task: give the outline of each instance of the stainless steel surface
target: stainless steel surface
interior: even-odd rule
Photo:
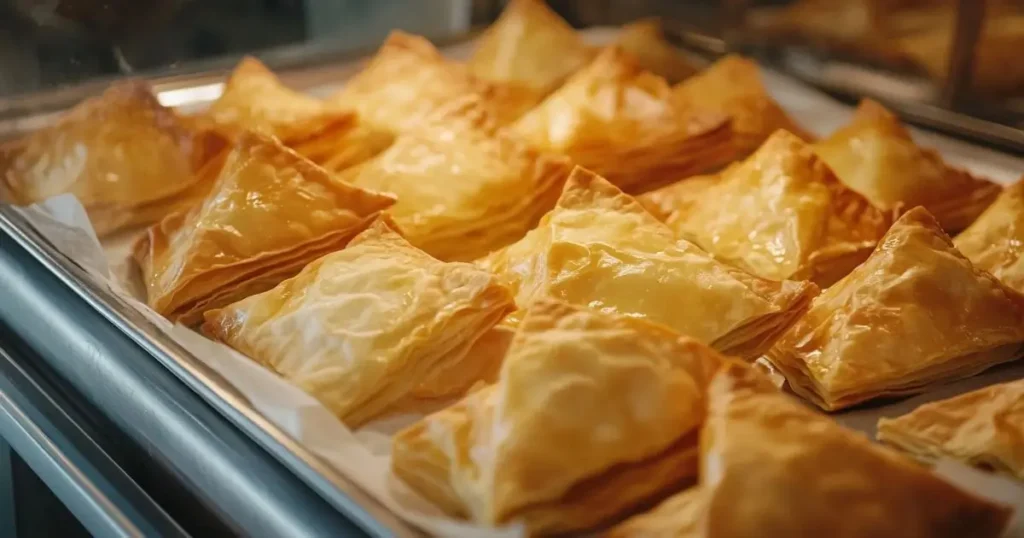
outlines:
[[[974,62],[975,50],[979,40],[984,22],[986,0],[957,0],[957,11],[956,23],[950,50],[949,69],[941,91],[941,101],[944,106],[952,110],[957,108],[965,93],[970,87]]]

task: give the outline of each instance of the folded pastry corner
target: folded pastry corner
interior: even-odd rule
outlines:
[[[688,176],[717,168],[731,161],[735,156],[733,133],[727,118],[716,111],[700,114],[680,110],[675,106],[670,87],[663,78],[642,69],[630,55],[613,46],[606,49],[589,65],[510,127],[512,131],[537,147],[566,154],[578,164],[599,173],[627,192],[643,192]]]
[[[920,466],[817,413],[784,394],[749,366],[731,360],[716,373],[708,387],[708,414],[701,431],[700,484],[697,491],[686,491],[650,512],[622,525],[625,531],[650,528],[667,531],[656,536],[713,536],[723,538],[745,538],[755,536],[781,536],[800,538],[839,535],[850,538],[893,536],[908,538],[999,537],[1012,517],[1012,510],[954,486]],[[651,536],[634,532],[618,532],[619,537]],[[674,513],[667,511],[681,505],[685,508]]]
[[[1001,191],[1000,185],[974,176],[965,171],[947,165],[935,151],[918,146],[896,116],[874,101],[864,99],[859,106],[851,123],[814,145],[816,153],[829,165],[843,183],[864,196],[874,205],[882,209],[893,209],[901,205],[906,208],[923,206],[937,218],[947,232],[954,233],[964,229],[992,203]]]
[[[692,61],[675,46],[666,40],[660,19],[656,18],[648,18],[631,23],[624,26],[615,41],[616,45],[635,58],[644,69],[664,78],[671,84],[675,84],[697,73],[699,69]]]
[[[570,171],[571,164],[566,157],[539,152],[511,136],[496,132],[496,123],[478,96],[465,96],[438,110],[415,131],[400,135],[393,145],[376,158],[341,174],[342,178],[356,185],[397,195],[398,201],[390,212],[411,243],[442,260],[474,260],[521,238],[554,203]]]
[[[967,464],[999,471],[1024,481],[1024,445],[1020,441],[1024,436],[1024,379],[982,388],[956,397],[924,404],[905,415],[891,419],[883,418],[878,421],[878,439],[927,462],[942,458],[953,458]]]
[[[1024,297],[975,266],[959,252],[926,209],[916,208],[902,216],[879,242],[878,247],[866,261],[815,299],[808,312],[768,351],[767,358],[784,374],[793,390],[825,410],[837,410],[880,397],[919,393],[933,386],[973,375],[998,364],[1024,356]]]
[[[357,427],[398,405],[418,389],[439,396],[440,387],[420,387],[438,371],[454,371],[473,343],[514,308],[511,293],[492,275],[470,264],[441,262],[412,246],[381,217],[343,248],[313,261],[295,276],[267,291],[205,314],[203,332],[230,345],[313,395],[350,427]]]
[[[132,80],[113,84],[102,95],[88,99],[72,108],[54,124],[5,145],[0,151],[0,178],[9,199],[17,204],[32,204],[63,193],[73,193],[86,209],[95,230],[101,237],[126,228],[148,225],[194,202],[200,185],[198,172],[225,144],[214,132],[194,128],[172,110],[161,105],[145,82]]]
[[[741,157],[755,150],[776,130],[784,129],[808,141],[815,139],[786,114],[770,95],[763,82],[758,64],[751,60],[737,55],[729,55],[719,60],[703,71],[687,79],[672,89],[678,106],[687,109],[725,114],[732,119],[737,157]]]
[[[569,24],[547,6],[543,0],[511,0],[495,23],[490,26],[480,39],[477,48],[468,64],[471,73],[482,79],[519,87],[539,100],[559,86],[572,74],[587,64],[596,53]]]
[[[199,322],[204,311],[224,306],[253,294],[265,291],[299,272],[307,263],[344,246],[382,211],[394,203],[393,197],[339,182],[326,171],[279,143],[276,139],[250,132],[238,139],[218,170],[209,196],[201,203],[185,211],[170,215],[149,230],[135,246],[135,258],[140,265],[147,288],[149,305],[162,315],[188,325]]]
[[[608,315],[550,300],[540,300],[531,305],[516,332],[496,383],[472,394],[454,406],[428,416],[398,434],[393,440],[392,469],[399,478],[449,513],[492,527],[521,520],[532,534],[554,534],[590,529],[612,522],[666,492],[693,482],[696,470],[697,430],[702,420],[706,382],[724,359],[712,349],[659,325],[623,316]]]
[[[991,206],[986,209],[968,228],[954,238],[954,245],[978,267],[987,270],[1011,288],[1024,293],[1024,222],[1024,178],[1005,189]]]
[[[517,303],[522,309],[538,298],[548,296],[604,312],[654,320],[723,352],[754,360],[804,312],[819,289],[812,282],[772,281],[756,277],[715,259],[689,242],[676,238],[670,229],[651,215],[635,200],[599,176],[578,166],[572,173],[555,208],[542,218],[540,224],[520,241],[490,255],[481,263],[510,282],[517,295]]]
[[[641,203],[650,208],[679,236],[691,241],[716,257],[760,277],[775,280],[793,279],[810,280],[823,287],[831,285],[865,260],[892,223],[894,215],[874,208],[865,198],[842,185],[823,162],[815,156],[809,145],[790,133],[780,130],[775,133],[749,158],[728,168],[717,176],[688,179],[638,197]]]

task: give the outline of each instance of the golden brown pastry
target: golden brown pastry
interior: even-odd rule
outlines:
[[[327,172],[271,138],[250,132],[236,142],[219,170],[211,193],[204,201],[185,212],[173,214],[151,228],[135,247],[135,257],[141,266],[148,293],[148,303],[156,311],[172,320],[191,325],[200,321],[204,311],[223,306],[274,287],[283,280],[295,275],[309,262],[343,247],[382,211],[394,203],[394,198],[340,182]]]
[[[636,58],[642,68],[666,79],[668,83],[675,84],[695,74],[699,71],[698,67],[673,45],[666,40],[660,20],[654,18],[637,21],[624,26],[614,43],[622,50]]]
[[[689,78],[672,89],[678,106],[692,110],[723,113],[731,118],[736,148],[739,157],[750,153],[758,147],[776,130],[784,129],[808,141],[814,139],[787,115],[769,94],[762,81],[758,66],[754,61],[735,55],[729,55],[719,60],[702,72]]]
[[[256,131],[277,137],[285,144],[309,159],[331,170],[340,170],[372,157],[390,144],[392,137],[390,133],[373,128],[360,122],[354,112],[339,105],[326,102],[288,89],[261,61],[247,56],[236,67],[229,78],[219,99],[212,104],[206,116],[230,137],[236,138],[246,131]]]
[[[578,164],[593,170],[627,192],[642,192],[702,172],[719,167],[735,158],[735,149],[727,118],[715,112],[698,115],[678,109],[674,104],[668,84],[660,77],[644,70],[627,54],[615,47],[608,47],[585,69],[575,75],[563,86],[509,128],[536,147],[566,154]]]
[[[703,538],[707,536],[703,525],[706,506],[706,494],[697,484],[670,497],[648,512],[632,517],[610,529],[602,538]]]
[[[517,295],[517,305],[523,309],[540,297],[551,297],[606,313],[615,313],[660,323],[726,353],[754,359],[806,310],[818,287],[808,282],[763,280],[717,260],[683,239],[678,241],[670,229],[644,210],[635,200],[592,172],[576,167],[554,209],[543,217],[539,225],[520,241],[488,257],[482,263],[509,281]],[[507,321],[514,324],[516,316]]]
[[[405,133],[420,126],[423,120],[451,102],[470,95],[480,95],[483,104],[500,124],[510,123],[535,102],[534,98],[512,88],[482,80],[472,75],[467,67],[447,61],[434,46],[424,38],[394,30],[364,70],[346,81],[344,88],[329,99],[333,102],[357,111],[361,119],[373,126],[397,133]]]
[[[436,370],[454,368],[476,340],[514,307],[511,294],[495,277],[470,264],[440,262],[409,244],[383,220],[378,220],[342,250],[325,256],[306,266],[299,274],[268,291],[206,314],[203,332],[221,340],[269,368],[313,395],[350,427],[360,426],[402,400]],[[433,386],[426,391],[438,392]]]
[[[1008,286],[1024,293],[1024,211],[1024,179],[1005,189],[991,206],[969,227],[954,239],[955,246],[979,268],[987,270]]]
[[[908,414],[892,419],[882,418],[878,423],[878,439],[925,461],[930,461],[941,458],[953,458],[971,465],[997,470],[1024,480],[1024,385],[1024,379],[979,389],[953,398],[924,404]]]
[[[400,136],[390,148],[374,159],[341,174],[342,178],[356,185],[397,195],[399,201],[390,212],[410,242],[437,258],[445,260],[474,260],[521,238],[554,203],[570,169],[570,162],[561,156],[541,154],[510,137],[496,133],[496,123],[478,97],[470,96],[455,101],[426,120],[416,132]]]
[[[114,84],[101,95],[78,104],[51,126],[37,131],[0,149],[0,178],[11,201],[21,204],[32,204],[63,193],[73,193],[85,208],[96,231],[101,237],[123,228],[147,225],[192,202],[199,182],[199,170],[223,145],[223,141],[212,133],[191,129],[171,110],[162,106],[143,81],[129,81]]]
[[[809,146],[792,134],[780,129],[755,154],[713,178],[692,178],[641,196],[639,200],[654,211],[677,235],[693,242],[716,257],[760,277],[775,280],[811,280],[823,287],[830,285],[864,261],[893,221],[892,215],[877,210],[863,197],[843,186],[814,154]]]
[[[468,65],[473,74],[483,79],[518,87],[538,101],[556,88],[572,74],[586,65],[597,52],[586,44],[571,26],[548,7],[543,0],[511,0],[495,23],[491,25],[481,38],[478,47]]]
[[[701,432],[700,492],[683,492],[691,500],[687,510],[668,512],[683,501],[673,498],[654,510],[620,526],[612,535],[616,538],[697,536],[723,538],[817,538],[825,536],[847,538],[899,537],[904,538],[994,538],[1001,536],[1011,517],[1013,510],[962,490],[920,466],[809,409],[774,388],[770,382],[747,365],[731,361],[714,376],[708,390],[708,414]],[[695,518],[693,510],[704,512]]]
[[[858,108],[852,122],[814,145],[816,153],[827,162],[839,179],[852,189],[862,194],[876,207],[886,210],[904,207],[925,206],[939,221],[945,230],[951,233],[964,229],[993,202],[1001,190],[999,185],[987,180],[976,178],[964,171],[948,166],[936,152],[918,146],[896,116],[874,101],[864,99]]]
[[[644,320],[606,314],[543,299],[532,304],[512,341],[497,382],[400,432],[393,440],[392,467],[396,475],[445,511],[491,527],[522,520],[533,536],[588,529],[606,523],[671,489],[693,482],[696,473],[697,429],[704,417],[704,387],[723,358],[702,344]]]
[[[992,366],[1024,356],[1024,297],[974,265],[959,253],[931,215],[917,207],[898,219],[866,262],[815,299],[809,311],[776,344],[766,357],[783,373],[792,389],[825,410],[837,410],[880,397],[914,394],[940,384],[979,373]]]

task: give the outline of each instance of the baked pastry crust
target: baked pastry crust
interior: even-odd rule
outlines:
[[[819,289],[810,282],[764,280],[718,261],[685,240],[678,240],[669,228],[645,211],[635,200],[589,170],[575,168],[555,208],[541,219],[540,225],[521,240],[480,262],[511,282],[520,308],[525,308],[540,297],[551,297],[604,312],[646,319],[663,324],[726,353],[754,359],[803,313]],[[507,322],[513,324],[517,318],[514,314]]]
[[[206,314],[203,331],[253,358],[313,395],[350,427],[357,427],[396,405],[436,370],[454,368],[474,341],[514,308],[511,294],[495,277],[470,264],[440,262],[407,243],[385,220],[378,220],[343,249],[325,256],[307,265],[300,274],[267,291]]]
[[[497,383],[467,396],[461,403],[427,417],[398,434],[393,440],[392,469],[405,482],[452,515],[461,515],[488,526],[523,520],[531,534],[553,534],[589,529],[613,520],[669,489],[693,482],[696,470],[696,431],[702,419],[705,384],[723,359],[712,349],[663,327],[641,320],[606,314],[543,299],[530,306],[512,342]]]
[[[624,26],[615,41],[615,45],[635,58],[643,69],[662,77],[670,84],[675,84],[697,73],[700,69],[676,47],[666,40],[660,19],[654,18],[648,18],[631,23]]]
[[[717,168],[731,161],[735,156],[733,135],[726,117],[719,113],[696,114],[676,108],[669,85],[660,77],[644,70],[628,54],[613,46],[606,49],[589,65],[509,128],[536,147],[567,154],[579,165],[593,170],[627,192],[642,192],[690,176]]]
[[[859,106],[851,123],[814,145],[815,151],[847,186],[863,195],[877,207],[885,210],[923,206],[936,217],[946,231],[953,233],[964,229],[992,203],[1001,191],[1000,185],[947,165],[936,152],[918,146],[896,116],[874,101],[864,99]]]
[[[1024,420],[1024,379],[987,387],[948,399],[924,404],[907,414],[893,419],[881,418],[878,423],[878,439],[926,462],[942,458],[952,458],[972,465],[996,470],[1024,480]]]
[[[136,245],[134,254],[142,270],[150,307],[170,319],[189,325],[200,322],[204,311],[227,305],[253,294],[265,291],[296,274],[309,262],[344,246],[349,240],[368,226],[379,213],[394,203],[394,198],[337,181],[326,171],[269,137],[251,133],[240,137],[215,173],[212,191],[204,201],[186,211],[173,214],[148,230]]]
[[[342,173],[340,177],[356,185],[397,195],[398,203],[389,211],[409,241],[437,258],[445,260],[473,260],[520,239],[554,203],[570,171],[570,162],[562,156],[541,154],[510,136],[497,133],[497,123],[477,96],[469,96],[455,101],[426,120],[416,132],[401,135],[388,150],[364,164]]]
[[[897,220],[867,261],[815,299],[809,311],[774,346],[766,357],[784,374],[792,390],[826,410],[837,410],[880,397],[914,394],[940,384],[979,373],[989,367],[1024,356],[1024,297],[974,265],[959,253],[931,215],[924,208],[915,208]]]
[[[56,124],[0,147],[0,179],[10,201],[20,204],[32,204],[63,193],[73,193],[86,209],[95,230],[101,237],[122,229],[151,224],[167,214],[194,202],[201,167],[223,147],[223,141],[213,133],[193,129],[171,110],[161,105],[143,81],[127,81],[114,84],[101,95],[82,102],[61,117]]]
[[[681,493],[691,499],[690,508],[704,511],[695,524],[692,511],[667,512],[682,501],[673,498],[654,511],[623,524],[612,537],[664,536],[708,536],[734,538],[756,536],[802,538],[837,536],[845,538],[873,538],[885,535],[908,538],[999,537],[1012,516],[1012,509],[963,491],[916,464],[813,411],[780,392],[748,365],[731,361],[714,376],[708,390],[708,414],[701,433],[701,491]],[[660,534],[642,534],[648,527],[666,531]],[[670,524],[678,517],[677,527]]]
[[[732,166],[717,176],[692,178],[641,196],[637,199],[665,222],[679,236],[691,241],[716,257],[760,277],[775,280],[811,280],[823,287],[829,286],[864,261],[892,223],[894,215],[874,208],[866,199],[842,185],[805,142],[785,131],[777,131],[748,159]]]
[[[954,245],[978,267],[987,270],[1008,286],[1024,293],[1024,222],[1024,179],[1005,189],[992,205],[988,207],[974,223],[954,239]]]

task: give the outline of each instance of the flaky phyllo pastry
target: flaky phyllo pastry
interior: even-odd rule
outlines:
[[[691,483],[696,475],[697,430],[704,416],[704,392],[708,380],[723,358],[699,342],[643,320],[605,314],[544,299],[531,305],[514,337],[496,383],[475,392],[453,406],[427,417],[401,432],[393,439],[392,468],[399,478],[448,513],[490,526],[522,521],[532,534],[551,534],[587,529],[609,522],[667,491]]]
[[[923,460],[930,461],[942,458],[952,458],[973,465],[999,471],[1024,480],[1024,379],[987,387],[948,399],[924,404],[910,413],[894,419],[880,419],[878,425],[878,439]]]
[[[500,124],[511,122],[536,101],[532,98],[506,86],[482,80],[471,74],[466,66],[450,62],[425,38],[394,31],[388,38],[367,66],[359,73],[346,81],[342,90],[330,98],[332,102],[357,111],[361,119],[373,126],[401,134],[418,127],[424,119],[451,102],[469,95],[480,95],[482,103]]]
[[[185,324],[198,323],[204,311],[220,307],[269,289],[296,274],[309,262],[343,247],[382,211],[394,203],[394,198],[340,182],[326,171],[270,138],[253,133],[239,139],[225,159],[209,196],[201,203],[184,212],[172,214],[153,227],[135,246],[135,257],[142,269],[147,288],[149,305],[162,315]]]
[[[1024,296],[1006,286],[987,272],[976,268],[958,252],[932,216],[922,208],[916,208],[899,218],[866,261],[816,299],[808,312],[776,343],[767,358],[783,373],[792,389],[825,410],[836,410],[879,397],[912,394],[949,381],[973,375],[992,366],[1024,356]]]
[[[475,340],[514,307],[509,290],[498,283],[494,276],[470,264],[440,262],[412,246],[381,218],[342,249],[308,264],[299,274],[268,291],[206,314],[203,332],[226,343],[306,390],[351,427],[358,426],[397,405],[440,370],[455,369]],[[425,392],[437,393],[432,387],[422,387]]]
[[[685,498],[671,498],[648,514],[631,519],[611,532],[613,538],[690,537],[745,538],[765,537],[814,538],[829,536],[848,538],[898,537],[903,538],[997,538],[1011,519],[1012,509],[976,496],[945,481],[920,466],[809,409],[779,391],[747,365],[731,361],[713,377],[708,390],[708,413],[700,435],[700,486],[679,494]]]
[[[727,169],[714,179],[693,178],[641,196],[639,200],[677,233],[722,260],[738,266],[759,277],[775,280],[793,279],[812,280],[822,286],[830,285],[865,260],[892,222],[892,214],[882,214],[861,196],[842,185],[804,142],[786,131],[778,131],[750,158]]]
[[[482,263],[511,282],[519,308],[525,308],[540,297],[552,297],[599,311],[647,319],[664,325],[726,353],[754,359],[803,313],[818,290],[809,282],[765,280],[718,261],[693,244],[675,237],[671,230],[642,208],[639,203],[597,175],[579,167],[574,170],[555,208],[522,240],[488,257]],[[513,324],[518,317],[512,316],[508,322]]]
[[[657,19],[644,19],[624,26],[615,41],[615,45],[635,58],[642,68],[666,79],[669,83],[674,84],[698,72],[699,68],[675,46],[667,41],[662,30],[661,22]]]
[[[481,37],[477,48],[468,65],[471,72],[480,78],[509,85],[522,91],[538,100],[555,89],[571,75],[589,62],[595,54],[595,50],[588,46],[570,25],[548,7],[543,0],[511,0],[499,18]]]
[[[965,171],[948,166],[936,152],[918,146],[896,116],[877,103],[866,100],[861,102],[851,123],[814,145],[815,150],[845,184],[866,197],[872,204],[881,209],[893,209],[901,205],[908,208],[920,205],[929,210],[947,231],[954,232],[964,229],[993,202],[1001,190],[1000,186],[992,182],[974,177]]]
[[[732,160],[735,150],[728,119],[719,113],[699,114],[676,108],[669,86],[663,78],[641,69],[634,59],[616,47],[608,47],[589,66],[575,75],[554,93],[512,125],[510,129],[537,147],[567,154],[578,164],[593,170],[627,192],[642,192],[679,179],[716,168]]]
[[[331,170],[340,170],[367,159],[385,148],[392,140],[391,134],[361,123],[351,110],[289,89],[257,59],[246,56],[231,74],[219,99],[213,103],[205,115],[222,131],[232,138],[236,138],[246,131],[255,131],[275,136],[283,143],[313,161]]]
[[[704,71],[689,78],[672,89],[678,106],[698,111],[723,113],[731,118],[736,148],[741,156],[754,151],[777,129],[784,129],[806,140],[812,138],[783,111],[770,95],[765,87],[757,64],[751,60],[731,54],[717,61]]]
[[[86,210],[97,233],[102,236],[123,228],[150,224],[202,195],[198,171],[224,144],[218,135],[190,128],[173,111],[162,106],[145,83],[138,81],[115,83],[100,96],[85,101],[74,107],[54,124],[0,148],[0,180],[5,184],[3,189],[15,204],[32,204],[63,193],[74,194]]]
[[[1024,222],[1024,179],[1004,190],[993,204],[969,227],[954,239],[955,246],[977,266],[990,272],[1005,284],[1024,294]]]
[[[478,97],[467,97],[455,101],[425,120],[418,130],[400,136],[390,148],[375,158],[342,174],[342,178],[356,185],[397,195],[398,201],[390,212],[409,241],[434,256],[444,260],[473,260],[520,239],[555,202],[570,170],[570,162],[562,156],[541,154],[508,135],[498,134],[496,122]]]

